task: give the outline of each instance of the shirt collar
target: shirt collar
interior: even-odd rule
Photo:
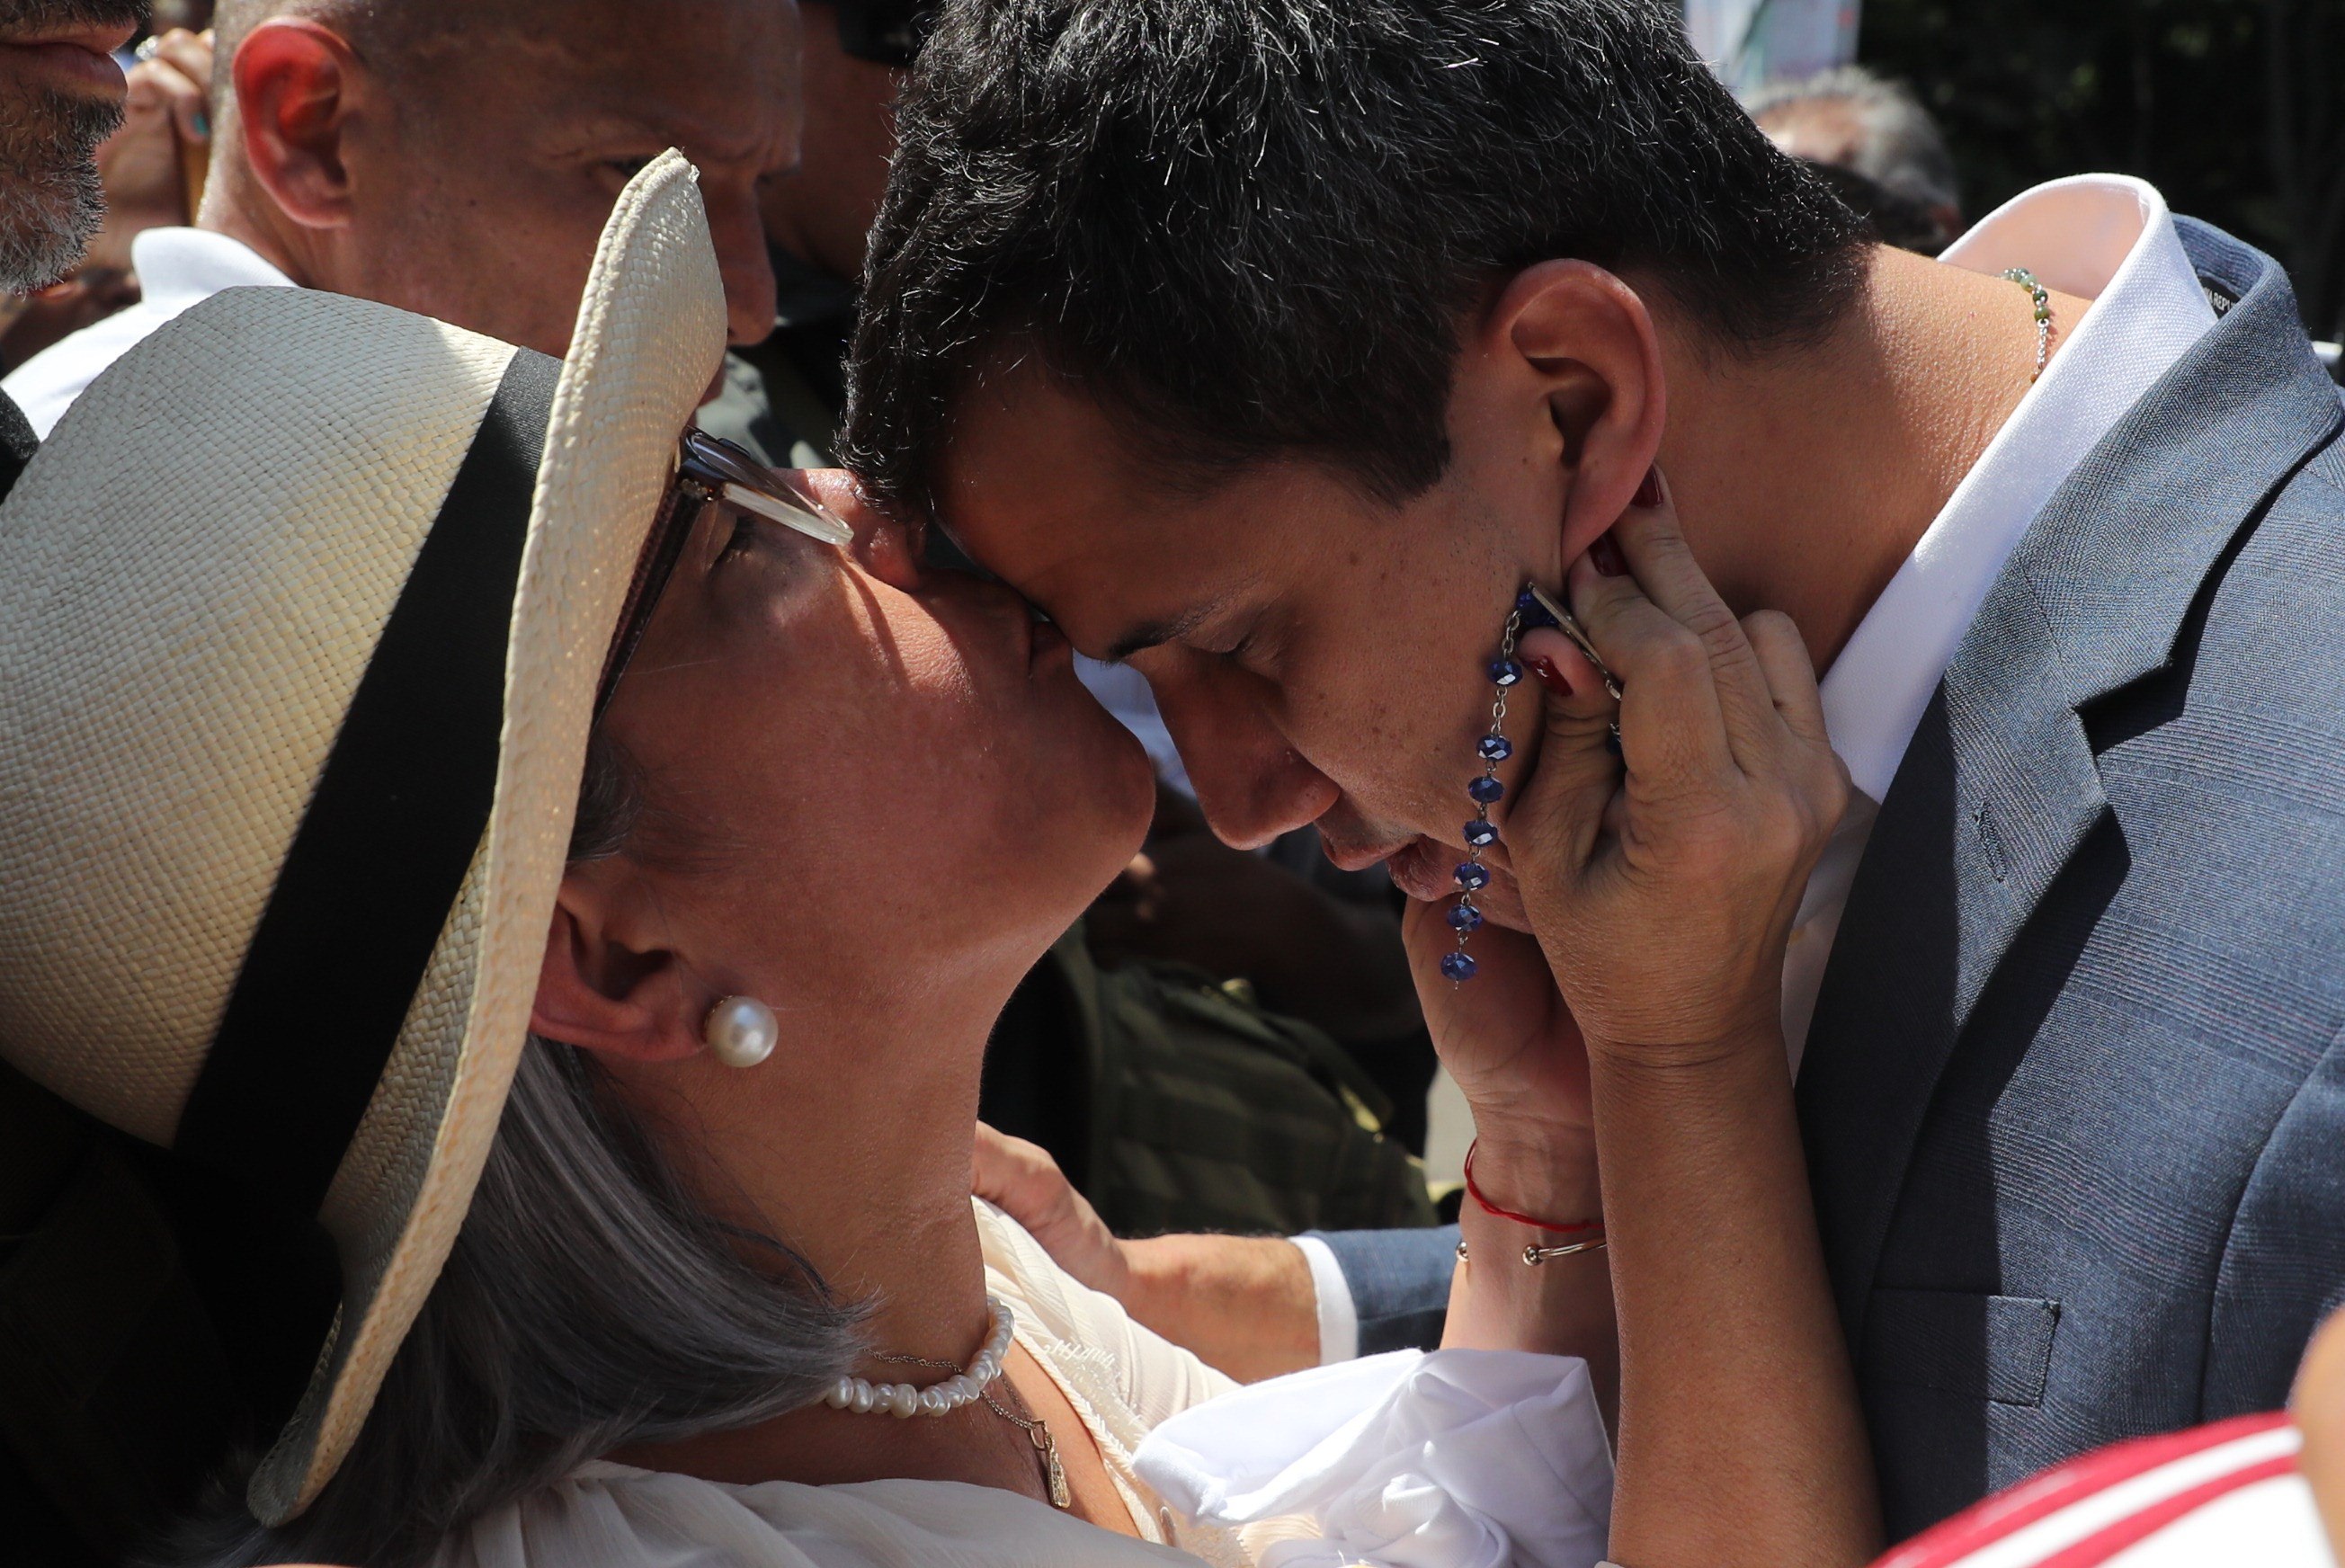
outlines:
[[[1876,802],[1884,798],[1918,723],[1971,622],[2011,551],[2047,501],[2119,420],[2214,324],[2215,319],[2161,194],[2138,178],[2096,175],[2058,180],[2020,195],[1981,222],[1940,259],[1985,275],[2025,267],[2048,288],[2094,302],[1866,614],[1822,682],[1822,699],[1829,733],[1857,788]]]
[[[166,309],[183,309],[225,288],[250,286],[293,287],[293,281],[247,245],[226,235],[189,228],[169,227],[147,229],[133,239],[132,262],[146,301]]]

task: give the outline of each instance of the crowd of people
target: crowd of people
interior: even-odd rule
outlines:
[[[2345,1307],[2345,708],[2337,703],[2345,409],[2279,265],[2127,177],[2079,172],[1968,222],[1947,148],[1911,92],[1850,68],[1737,104],[1662,0],[15,0],[0,30],[0,1511],[26,1561],[166,1565],[1387,1564],[1387,1568],[2328,1564],[2344,1521]],[[1471,1123],[1458,1181],[1426,1178],[1435,1077]]]

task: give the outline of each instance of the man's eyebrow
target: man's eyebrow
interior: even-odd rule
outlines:
[[[1194,631],[1213,614],[1219,605],[1210,604],[1197,607],[1173,618],[1145,622],[1111,644],[1106,656],[1109,663],[1122,663],[1137,653],[1177,640]]]

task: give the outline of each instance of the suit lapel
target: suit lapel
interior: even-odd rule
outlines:
[[[2303,339],[2292,294],[2277,265],[2216,231],[2182,220],[2194,263],[2240,301],[2095,450],[2047,505],[2003,570],[1955,655],[1901,764],[1853,884],[1811,1029],[1798,1088],[1812,1184],[1839,1306],[1853,1341],[1860,1335],[1874,1271],[1935,1087],[1986,985],[2046,893],[2108,807],[2079,710],[2166,664],[2184,620],[2222,550],[2340,421],[2338,395]]]

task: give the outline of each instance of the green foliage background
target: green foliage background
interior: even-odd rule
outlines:
[[[1944,123],[1963,173],[1966,214],[1974,218],[2027,186],[2058,175],[2097,170],[2138,174],[2161,187],[2177,210],[2216,223],[2281,258],[2294,278],[2309,327],[2330,338],[2345,327],[2345,0],[1864,0],[1859,48],[1864,65],[1911,82]]]

